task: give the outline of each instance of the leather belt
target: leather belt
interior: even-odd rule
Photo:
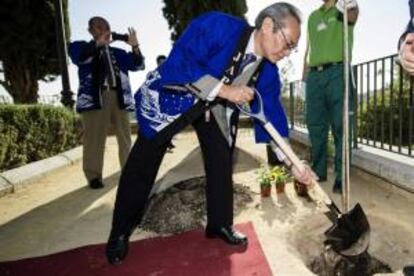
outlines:
[[[328,63],[316,66],[314,66],[310,67],[310,70],[313,71],[323,71],[331,67],[336,65],[340,65],[344,63],[342,62],[331,62],[333,63]]]

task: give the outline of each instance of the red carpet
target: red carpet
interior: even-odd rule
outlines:
[[[249,275],[262,276],[272,275],[268,264],[251,223],[236,225],[236,228],[248,236],[249,242],[247,248],[242,248],[229,246],[219,239],[206,239],[202,230],[196,230],[168,237],[142,240],[131,243],[130,251],[126,260],[119,266],[108,265],[104,256],[104,245],[93,245],[47,256],[9,262],[0,263],[0,275],[17,276],[29,275],[44,276],[93,276],[97,275],[126,276],[133,275],[145,276],[149,275],[154,276],[183,276],[187,275],[196,276],[200,275],[223,276],[245,276]]]

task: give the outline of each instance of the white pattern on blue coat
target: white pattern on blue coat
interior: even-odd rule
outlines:
[[[158,132],[164,128],[176,119],[180,114],[173,116],[162,112],[160,107],[159,98],[159,92],[155,90],[150,89],[149,86],[155,81],[161,77],[158,71],[154,70],[148,74],[147,79],[144,84],[139,90],[140,98],[140,104],[139,104],[141,115],[147,119],[150,123],[151,128]]]

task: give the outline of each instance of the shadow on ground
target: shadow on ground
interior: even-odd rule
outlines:
[[[83,187],[38,207],[0,227],[0,243],[2,248],[7,250],[0,250],[0,261],[8,260],[32,256],[37,256],[59,251],[88,244],[96,243],[105,241],[109,232],[113,208],[106,199],[108,196],[112,197],[114,196],[120,173],[116,173],[104,179],[105,186],[103,189],[93,190],[86,186]],[[13,251],[13,256],[9,253]]]

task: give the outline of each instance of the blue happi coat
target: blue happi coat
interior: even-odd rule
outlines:
[[[181,92],[165,88],[166,85],[183,85],[195,82],[204,76],[208,75],[221,79],[235,51],[242,33],[249,25],[243,20],[220,12],[208,12],[193,20],[175,44],[166,61],[158,68],[149,74],[145,82],[138,90],[135,95],[137,119],[141,134],[150,139],[185,112],[198,101],[195,95],[189,92]],[[257,90],[261,93],[264,103],[264,111],[267,117],[283,137],[288,137],[287,120],[279,98],[281,85],[277,66],[265,60],[256,85]],[[262,126],[254,122],[256,142],[269,142],[270,138]],[[257,104],[254,100],[251,106],[254,110]]]
[[[102,109],[102,86],[104,82],[104,66],[100,60],[100,55],[94,41],[87,42],[85,41],[75,41],[69,44],[69,55],[73,63],[78,66],[79,86],[77,95],[76,110],[80,112],[91,110]],[[112,61],[116,64],[116,68],[119,72],[119,76],[117,73],[117,84],[118,101],[120,109],[124,109],[128,111],[134,111],[134,102],[131,90],[128,71],[133,71],[142,70],[145,68],[143,56],[114,47],[109,47],[110,54],[116,60]]]

